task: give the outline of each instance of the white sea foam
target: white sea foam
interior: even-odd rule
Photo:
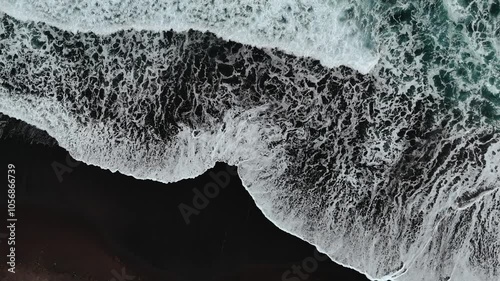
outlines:
[[[315,245],[335,261],[364,273],[372,279],[416,281],[440,280],[497,281],[500,276],[500,141],[498,116],[498,60],[489,56],[498,20],[479,13],[468,18],[469,23],[486,22],[484,30],[470,32],[443,16],[447,11],[445,5],[416,1],[387,7],[381,2],[371,6],[353,5],[352,18],[359,19],[359,14],[372,15],[373,40],[381,54],[379,62],[366,77],[344,68],[323,68],[310,60],[292,57],[275,50],[262,50],[225,42],[208,34],[123,31],[116,34],[100,35],[89,33],[69,34],[43,24],[23,23],[4,16],[0,26],[0,111],[46,130],[79,160],[133,176],[167,182],[197,176],[219,161],[238,166],[241,179],[263,213],[279,227]]]
[[[225,0],[182,1],[166,0],[123,1],[107,0],[66,1],[44,0],[1,0],[0,10],[19,19],[27,21],[42,21],[65,30],[76,31],[91,31],[100,34],[107,34],[120,30],[129,28],[155,30],[165,30],[172,29],[179,32],[191,29],[211,32],[226,39],[261,47],[276,47],[296,55],[312,57],[320,60],[325,65],[331,67],[343,65],[354,68],[363,73],[369,72],[378,61],[376,51],[369,48],[369,40],[356,26],[344,21],[345,13],[341,5],[343,1],[287,0],[278,1],[248,0],[229,1]]]

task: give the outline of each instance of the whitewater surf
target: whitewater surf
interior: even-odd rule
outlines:
[[[237,166],[240,178],[260,209],[276,226],[311,243],[335,261],[359,271],[374,280],[497,280],[500,276],[500,121],[499,1],[376,2],[372,1],[240,1],[232,6],[224,1],[212,1],[210,5],[182,5],[175,1],[126,2],[122,1],[2,1],[0,32],[0,112],[45,130],[78,160],[133,176],[167,183],[198,176],[219,161]]]

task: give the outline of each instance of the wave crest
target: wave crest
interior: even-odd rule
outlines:
[[[325,65],[331,67],[343,65],[351,67],[363,73],[369,72],[379,60],[376,51],[369,47],[370,40],[357,26],[344,21],[346,12],[338,5],[324,1],[301,0],[269,1],[240,0],[236,1],[216,0],[188,1],[160,0],[133,1],[97,0],[75,1],[33,0],[1,0],[0,4],[1,10],[19,19],[27,21],[43,21],[64,30],[89,32],[90,31],[100,34],[108,34],[120,30],[132,28],[140,30],[173,30],[179,32],[190,30],[209,31],[225,39],[260,47],[278,48],[295,55],[312,57],[318,59]]]

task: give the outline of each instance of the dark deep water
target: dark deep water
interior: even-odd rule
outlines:
[[[67,152],[61,148],[27,144],[11,139],[0,141],[0,150],[2,171],[10,163],[16,164],[18,222],[16,229],[18,266],[25,268],[72,277],[76,280],[116,280],[113,273],[123,270],[122,280],[277,280],[297,281],[302,280],[367,280],[364,276],[352,270],[341,267],[315,252],[315,248],[307,243],[282,231],[269,222],[257,208],[237,176],[228,177],[228,183],[214,198],[198,202],[197,206],[207,205],[189,216],[190,224],[186,223],[179,209],[179,204],[192,207],[196,190],[203,192],[204,185],[216,182],[210,174],[221,175],[222,185],[230,167],[221,163],[206,173],[194,179],[167,185],[151,181],[137,180],[131,177],[79,163],[66,160]],[[3,265],[5,257],[5,243],[1,243]],[[2,193],[2,208],[6,208],[5,192]],[[54,169],[59,169],[60,182]],[[3,272],[2,280],[9,280]]]

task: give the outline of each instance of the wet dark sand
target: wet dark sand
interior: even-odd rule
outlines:
[[[214,181],[208,172],[198,178],[167,185],[155,182],[138,180],[81,163],[73,168],[65,162],[67,154],[62,148],[51,148],[40,145],[29,145],[3,139],[0,143],[1,168],[10,163],[16,164],[17,198],[16,252],[18,274],[6,273],[6,240],[0,242],[1,280],[65,280],[109,280],[120,281],[143,280],[198,280],[202,281],[219,280],[285,280],[290,281],[311,280],[367,280],[364,276],[352,270],[344,268],[328,260],[320,262],[325,256],[315,256],[314,247],[295,237],[280,230],[265,218],[243,187],[237,176],[231,176],[228,185],[197,214],[189,217],[191,223],[187,225],[178,207],[181,202],[192,207],[195,189],[202,191],[205,185]],[[63,175],[60,183],[53,168],[54,161],[72,169]],[[227,169],[227,165],[219,164],[210,172],[218,173]],[[6,192],[2,192],[0,206],[6,211]],[[291,272],[293,265],[301,266],[300,273]],[[310,272],[304,271],[303,264],[305,260]],[[0,170],[6,174],[6,167]],[[124,272],[127,276],[119,277]]]

